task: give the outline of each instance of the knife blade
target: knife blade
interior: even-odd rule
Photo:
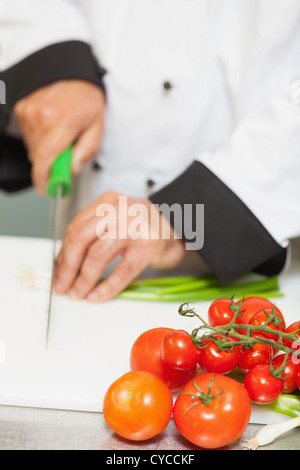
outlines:
[[[47,193],[52,199],[51,229],[52,233],[52,267],[50,287],[47,314],[46,339],[46,349],[48,345],[51,319],[53,290],[53,286],[55,275],[55,268],[56,254],[60,208],[62,198],[67,197],[70,193],[72,188],[71,171],[71,166],[73,150],[73,147],[71,146],[57,158],[52,167],[49,181],[47,187]]]

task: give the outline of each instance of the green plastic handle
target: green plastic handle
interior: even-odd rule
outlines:
[[[66,197],[70,194],[72,187],[71,165],[72,161],[73,150],[73,146],[70,146],[67,150],[62,153],[56,160],[53,165],[51,171],[50,179],[47,186],[47,192],[49,196],[55,198],[57,194],[57,190],[60,185],[62,188],[62,197]]]

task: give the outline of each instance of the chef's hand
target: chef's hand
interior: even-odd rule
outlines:
[[[101,89],[91,83],[81,80],[65,80],[43,87],[17,102],[14,108],[14,112],[28,150],[29,159],[32,164],[32,179],[37,192],[41,194],[45,194],[51,167],[55,159],[67,148],[75,142],[72,169],[73,174],[78,174],[86,162],[93,158],[96,154],[100,145],[103,127],[104,95]]]
[[[174,267],[187,256],[183,242],[174,236],[174,232],[169,223],[152,203],[145,199],[126,198],[127,204],[127,211],[120,207],[125,203],[120,198],[120,194],[113,192],[107,192],[78,214],[68,227],[61,250],[57,258],[54,288],[57,293],[67,293],[71,298],[79,300],[85,298],[92,302],[99,302],[106,301],[114,297],[123,290],[148,266],[158,269],[168,269]],[[121,254],[121,260],[113,272],[102,282],[96,286],[101,277],[106,266]]]

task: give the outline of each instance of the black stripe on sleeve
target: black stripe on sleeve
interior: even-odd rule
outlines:
[[[164,212],[164,207],[169,207],[176,203],[181,205],[183,215],[185,204],[191,205],[204,204],[204,244],[198,253],[222,283],[226,284],[246,273],[257,270],[260,274],[271,275],[277,274],[283,269],[286,259],[286,250],[279,245],[261,223],[243,202],[238,198],[236,194],[205,166],[201,162],[195,161],[185,172],[167,186],[149,197],[155,205],[162,207],[161,211],[174,227],[174,222],[170,217],[170,211]],[[179,227],[180,233],[184,235],[184,225]]]

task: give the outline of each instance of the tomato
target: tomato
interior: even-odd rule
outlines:
[[[259,297],[246,297],[242,303],[242,301],[238,302],[242,304],[241,305],[240,309],[244,312],[241,312],[239,316],[242,324],[249,324],[249,322],[253,315],[263,309],[268,308],[272,308],[274,304],[270,301],[267,299]]]
[[[216,299],[210,306],[208,313],[208,322],[212,327],[226,325],[231,322],[234,316],[234,308],[236,305],[231,299],[225,298]],[[239,315],[236,319],[235,323],[241,323]]]
[[[248,393],[243,385],[236,381],[228,377],[218,374],[205,373],[198,376],[185,385],[181,393],[176,399],[173,411],[173,417],[175,425],[178,430],[187,440],[200,447],[208,449],[213,449],[225,446],[238,439],[243,433],[248,425],[251,413],[251,404]]]
[[[297,388],[297,375],[300,370],[300,366],[297,361],[294,361],[292,355],[289,356],[282,375],[283,381],[283,393],[293,393]],[[279,369],[282,365],[285,359],[285,354],[281,354],[277,356],[271,361],[275,370]]]
[[[283,344],[288,347],[292,349],[299,350],[300,348],[300,331],[295,335],[298,339],[299,337],[299,344],[298,344],[294,341],[290,340],[286,338],[283,338]],[[286,328],[285,333],[290,334],[295,334],[296,331],[300,330],[300,321],[297,321]]]
[[[253,368],[258,365],[264,364],[269,365],[273,355],[273,348],[270,346],[258,343],[255,343],[252,349],[248,349],[240,348],[240,357],[238,365],[239,369],[243,372],[246,373]]]
[[[244,381],[244,385],[246,388],[252,401],[257,404],[268,404],[274,401],[279,397],[283,390],[283,380],[273,377],[270,372],[270,365],[259,365],[249,371],[246,375]]]
[[[297,375],[297,377],[296,381],[298,389],[300,390],[300,370]]]
[[[258,312],[254,314],[249,322],[250,325],[258,326],[262,326],[268,321],[268,317],[272,314],[273,310],[272,308],[268,308]],[[275,315],[278,320],[279,324],[276,326],[275,321],[271,322],[266,325],[269,329],[276,331],[284,331],[286,326],[285,327],[285,322],[282,313],[275,308]],[[257,331],[258,335],[271,340],[278,341],[279,337],[275,334],[268,333],[261,331]],[[252,334],[252,337],[256,335],[255,330]]]
[[[230,350],[220,350],[218,346],[213,339],[210,339],[202,350],[199,362],[200,367],[207,372],[212,372],[222,374],[226,374],[230,372],[237,367],[240,357],[240,347],[235,347]],[[221,340],[223,336],[219,335],[215,335],[214,338]],[[226,340],[227,342],[236,341],[228,336]]]
[[[196,367],[186,370],[177,370],[170,367],[163,362],[161,355],[161,344],[165,336],[174,330],[170,328],[154,328],[143,333],[138,337],[131,348],[130,357],[130,366],[131,370],[145,370],[153,373],[163,380],[169,388],[173,391],[180,389],[196,374]]]
[[[189,333],[183,330],[174,330],[166,335],[163,339],[161,345],[161,356],[164,363],[173,368],[183,370],[194,368],[197,364],[199,360],[201,352],[201,349],[197,348],[193,342]]]
[[[103,413],[105,420],[109,427],[121,437],[132,440],[144,440],[152,438],[161,432],[168,424],[171,418],[173,405],[173,400],[171,392],[164,382],[152,373],[141,371],[132,371],[123,375],[112,384],[107,391],[104,398]]]

